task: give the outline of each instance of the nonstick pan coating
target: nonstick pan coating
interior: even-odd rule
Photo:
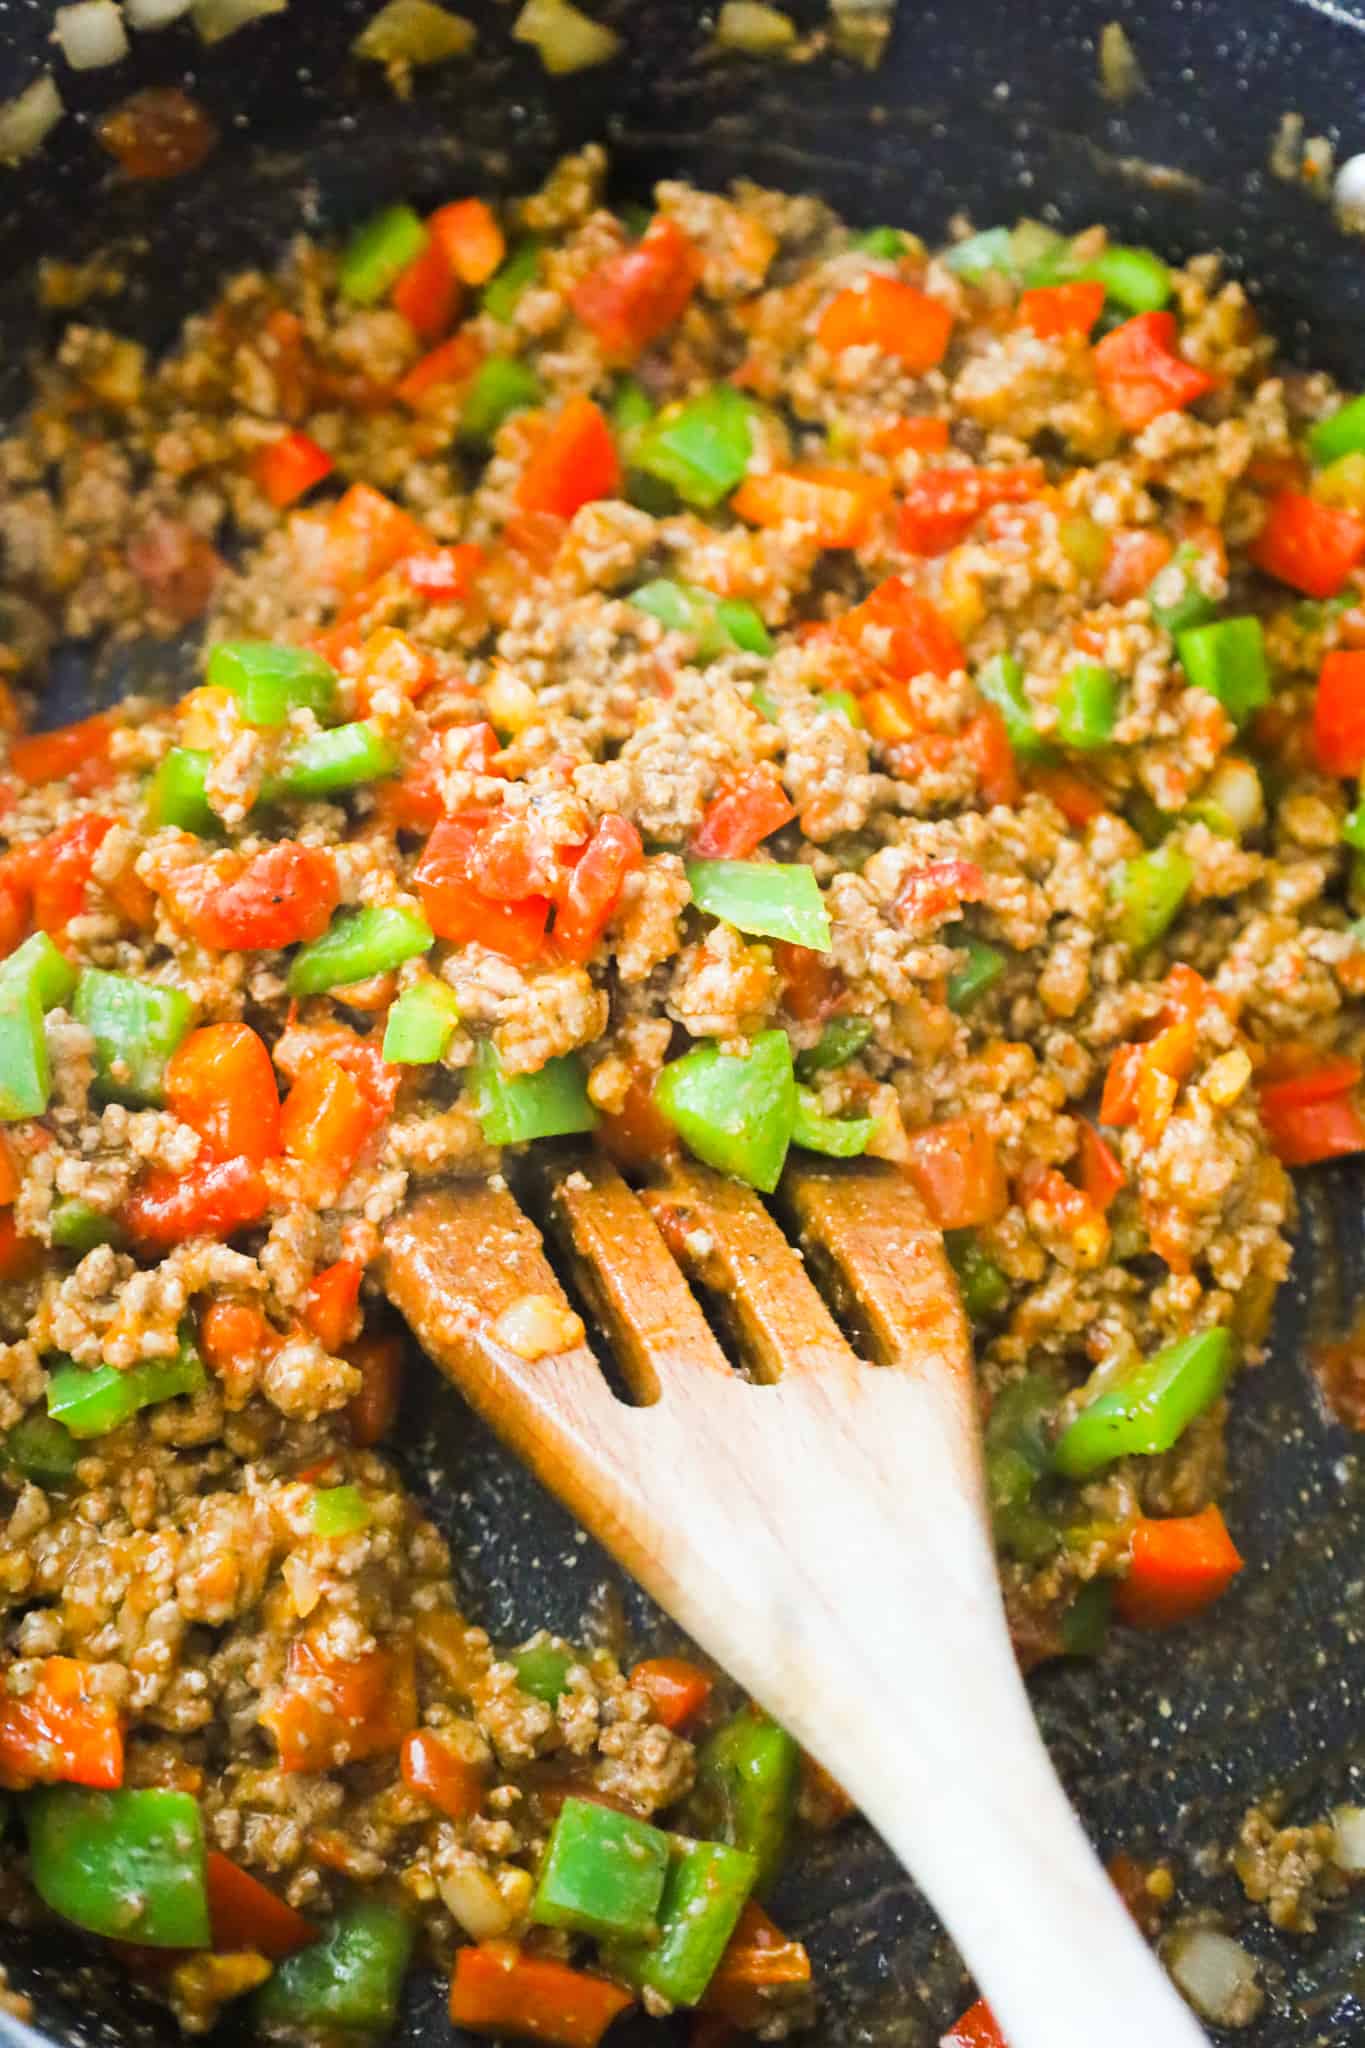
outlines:
[[[433,200],[464,189],[524,189],[567,146],[607,140],[618,195],[642,194],[662,174],[716,185],[738,175],[824,195],[856,222],[894,221],[934,233],[960,208],[982,224],[1032,210],[1073,228],[1097,219],[1171,254],[1222,247],[1291,351],[1365,384],[1365,246],[1338,233],[1323,204],[1267,175],[1269,141],[1284,112],[1298,110],[1345,155],[1365,146],[1365,7],[1360,0],[960,0],[934,7],[905,0],[886,64],[873,76],[827,61],[794,72],[705,59],[709,19],[691,0],[592,0],[627,36],[628,56],[608,69],[553,83],[507,37],[511,8],[456,0],[482,27],[478,58],[422,80],[406,106],[346,59],[347,44],[375,0],[292,0],[292,7],[206,55],[186,26],[138,39],[133,58],[111,72],[62,77],[63,96],[83,116],[144,83],[186,83],[223,122],[225,144],[192,179],[135,191],[113,178],[83,119],[67,119],[35,162],[0,178],[0,420],[22,402],[30,356],[55,338],[30,289],[33,260],[126,240],[131,286],[109,317],[158,343],[230,268],[270,258],[298,227],[328,230],[397,195]],[[1062,1773],[1102,1851],[1165,1852],[1176,1861],[1182,1906],[1202,1902],[1238,1918],[1241,1892],[1215,1861],[1249,1802],[1280,1786],[1304,1819],[1340,1798],[1365,1798],[1365,1481],[1354,1441],[1320,1414],[1305,1359],[1314,1332],[1344,1323],[1365,1293],[1364,1176],[1342,1166],[1307,1176],[1294,1275],[1280,1302],[1271,1361],[1238,1389],[1231,1435],[1231,1521],[1249,1568],[1207,1624],[1166,1637],[1118,1635],[1100,1664],[1058,1666],[1037,1675],[1033,1694]],[[470,1417],[428,1366],[410,1375],[407,1476],[451,1537],[471,1609],[497,1635],[514,1638],[543,1623],[574,1636],[612,1587],[641,1643],[668,1632],[648,1603]],[[961,1971],[922,1900],[866,1827],[849,1824],[787,1873],[774,1910],[810,1946],[825,1998],[817,2037],[831,2048],[925,2048],[966,2001]],[[1308,1943],[1276,1936],[1259,1916],[1244,1935],[1264,1961],[1270,2001],[1245,2048],[1344,2048],[1365,2043],[1365,1909],[1346,1909]],[[175,2044],[170,2020],[61,1934],[34,1941],[0,1928],[0,1956],[53,2044]],[[49,0],[0,0],[0,101],[51,62]],[[1096,90],[1096,37],[1115,18],[1127,28],[1150,89],[1120,108]],[[62,650],[47,711],[51,723],[79,714],[92,695],[89,649]],[[435,1986],[416,1985],[400,2039],[434,2048],[457,2041]],[[639,2022],[611,2035],[624,2048],[686,2036]],[[0,2041],[35,2037],[0,2017]]]

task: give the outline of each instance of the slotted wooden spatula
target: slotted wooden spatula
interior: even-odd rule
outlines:
[[[527,1204],[542,1217],[626,1387],[620,1399],[583,1342],[530,1360],[518,1354],[516,1304],[531,1295],[568,1305],[526,1209],[502,1186],[458,1186],[421,1195],[389,1230],[386,1288],[425,1348],[474,1406],[682,1626],[835,1774],[935,1904],[1015,2048],[1189,2048],[1205,2039],[1131,1922],[1072,1814],[1038,1734],[1007,1635],[987,1525],[967,1332],[940,1240],[902,1177],[866,1164],[790,1168],[778,1200],[794,1244],[750,1191],[696,1166],[671,1166],[639,1197],[611,1167],[586,1150],[536,1165]],[[744,1371],[733,1369],[692,1289],[702,1290]]]

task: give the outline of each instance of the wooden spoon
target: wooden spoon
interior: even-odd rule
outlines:
[[[869,1165],[792,1167],[779,1198],[799,1251],[749,1190],[694,1165],[669,1167],[642,1200],[610,1166],[584,1149],[537,1164],[535,1202],[626,1387],[620,1399],[583,1340],[531,1358],[550,1330],[574,1331],[572,1312],[530,1217],[501,1185],[456,1186],[421,1195],[388,1231],[386,1288],[426,1349],[475,1407],[677,1621],[838,1778],[932,1900],[1016,2048],[1192,2048],[1204,2038],[1105,1877],[1058,1783],[1037,1730],[1005,1627],[987,1521],[968,1333],[940,1239],[902,1177]],[[704,1290],[745,1369],[733,1370],[687,1281]]]

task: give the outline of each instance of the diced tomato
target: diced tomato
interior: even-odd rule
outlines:
[[[838,293],[823,310],[816,328],[818,342],[831,355],[853,347],[874,346],[898,359],[912,374],[923,374],[939,364],[946,353],[954,322],[953,312],[945,303],[913,285],[875,273],[868,273],[859,283]]]
[[[631,1993],[613,1983],[549,1958],[527,1955],[513,1942],[496,1941],[463,1946],[457,1949],[448,2009],[455,2024],[480,2034],[542,2042],[553,2048],[595,2048],[611,2023],[633,2003]]]
[[[380,1120],[356,1078],[334,1059],[325,1057],[307,1066],[296,1080],[281,1108],[281,1137],[285,1153],[300,1163],[315,1167],[339,1181],[344,1179]]]
[[[483,1772],[476,1766],[464,1760],[432,1730],[419,1730],[408,1735],[403,1742],[400,1763],[402,1779],[409,1789],[420,1794],[451,1820],[467,1820],[479,1811],[486,1788]]]
[[[649,1698],[657,1719],[671,1730],[681,1730],[701,1710],[713,1688],[713,1681],[698,1666],[681,1658],[661,1657],[643,1661],[630,1672],[630,1684]]]
[[[1119,527],[1112,532],[1100,581],[1100,594],[1108,603],[1123,604],[1144,595],[1153,579],[1171,558],[1174,546],[1166,535],[1150,527]]]
[[[385,625],[370,634],[361,647],[353,672],[360,700],[360,708],[368,709],[378,690],[396,690],[411,702],[419,699],[437,678],[437,667],[430,654],[399,628]]]
[[[151,519],[127,544],[127,565],[143,585],[152,601],[178,625],[188,625],[203,616],[226,565],[210,542],[185,522],[158,516]]]
[[[1222,1594],[1244,1565],[1218,1508],[1212,1504],[1196,1515],[1176,1518],[1139,1518],[1133,1527],[1130,1572],[1117,1583],[1114,1606],[1120,1619],[1134,1627],[1164,1628],[1178,1624],[1201,1612]]]
[[[874,452],[893,457],[910,450],[925,454],[942,452],[949,445],[950,433],[948,420],[937,416],[922,415],[898,419],[870,436],[869,444]]]
[[[1120,325],[1096,344],[1093,353],[1096,378],[1105,400],[1124,428],[1134,434],[1166,412],[1188,406],[1217,387],[1220,380],[1181,357],[1176,350],[1178,331],[1175,316],[1167,310],[1142,313]]]
[[[771,1993],[809,1984],[812,1965],[803,1944],[786,1936],[758,1903],[751,1899],[745,1906],[730,1941],[714,1973],[703,2000],[705,2011],[723,2016],[742,2027],[757,2028],[774,2015]]]
[[[346,1344],[358,1336],[361,1322],[360,1292],[364,1269],[360,1260],[343,1258],[317,1272],[310,1284],[304,1311],[304,1323],[329,1354],[340,1354]]]
[[[792,1018],[802,1023],[824,1023],[833,1012],[845,985],[839,973],[822,952],[786,941],[777,941],[772,944],[773,961],[781,978],[783,1005]]]
[[[1314,707],[1313,744],[1318,766],[1327,774],[1351,778],[1365,772],[1365,650],[1335,650],[1326,654],[1320,669]]]
[[[467,381],[480,366],[484,351],[476,336],[465,328],[440,344],[418,360],[400,379],[395,388],[396,396],[406,405],[417,410],[430,393],[449,389]]]
[[[436,210],[426,223],[430,235],[442,248],[455,275],[466,285],[476,288],[487,282],[502,263],[505,253],[505,238],[496,217],[485,201],[476,197],[449,203]]]
[[[899,543],[908,553],[927,557],[940,555],[964,540],[979,517],[994,505],[1021,502],[1036,497],[1044,482],[1041,468],[1035,464],[1011,468],[948,467],[923,470],[905,486],[896,529]]]
[[[414,877],[427,919],[438,936],[458,945],[476,941],[524,965],[543,954],[552,900],[548,895],[536,893],[519,902],[498,901],[483,891],[480,846],[488,814],[466,814],[441,820],[431,834]]]
[[[617,1166],[628,1172],[645,1173],[674,1155],[680,1149],[676,1129],[655,1106],[648,1081],[640,1076],[632,1079],[620,1110],[601,1116],[595,1136],[598,1145]]]
[[[391,1334],[365,1334],[351,1345],[346,1354],[348,1361],[361,1375],[362,1386],[347,1406],[347,1416],[352,1441],[357,1447],[368,1448],[382,1441],[387,1435],[397,1417],[401,1393],[404,1351],[401,1338]]]
[[[391,1647],[378,1646],[346,1660],[331,1654],[307,1634],[291,1641],[285,1679],[260,1712],[259,1719],[275,1738],[281,1771],[324,1771],[398,1748],[417,1722],[415,1658],[410,1640]]]
[[[965,655],[960,642],[931,602],[899,577],[891,577],[876,587],[861,603],[838,620],[838,635],[898,681],[906,682],[926,673],[946,678],[965,668]]]
[[[989,806],[1001,805],[1013,808],[1020,801],[1022,790],[1015,758],[1002,715],[994,705],[986,704],[962,729],[959,742],[962,752],[974,763],[981,799]]]
[[[1042,339],[1069,334],[1089,335],[1104,307],[1105,287],[1099,282],[1074,281],[1067,283],[1030,289],[1021,294],[1017,311],[1018,324],[1028,327]]]
[[[710,802],[694,835],[691,850],[698,858],[747,859],[767,837],[792,821],[797,814],[774,768],[760,763]]]
[[[219,951],[273,949],[318,938],[329,923],[340,894],[335,861],[330,851],[292,841],[281,841],[246,859],[228,853],[196,867],[169,868],[153,879],[153,888],[167,899],[173,913],[201,944]]]
[[[1271,501],[1266,523],[1247,551],[1251,562],[1266,574],[1311,598],[1323,599],[1334,596],[1343,588],[1351,571],[1365,559],[1365,519],[1342,508],[1322,502],[1305,493],[1282,491]]]
[[[70,777],[74,771],[88,762],[106,760],[113,721],[109,713],[100,713],[79,722],[14,739],[10,745],[9,768],[25,783],[36,786]]]
[[[567,400],[535,446],[516,486],[515,501],[522,513],[543,513],[569,520],[583,505],[615,494],[621,486],[621,471],[610,429],[600,409],[589,398],[577,393]]]
[[[205,1873],[213,1948],[221,1955],[253,1951],[277,1962],[318,1940],[320,1931],[265,1885],[219,1851],[207,1851]]]
[[[812,527],[817,544],[824,549],[853,549],[867,541],[892,500],[890,480],[859,471],[807,466],[801,469],[775,470],[747,476],[731,500],[733,511],[751,524],[765,528],[794,524]]]
[[[643,848],[637,828],[622,816],[608,815],[599,822],[590,841],[569,873],[558,902],[553,930],[554,945],[563,958],[580,965],[587,964],[616,908],[627,876],[643,864]]]
[[[112,825],[111,819],[88,815],[62,826],[26,850],[32,895],[32,919],[39,929],[56,935],[84,911],[95,856]]]
[[[432,341],[449,330],[459,313],[463,294],[460,282],[452,268],[442,239],[430,234],[424,247],[402,272],[392,289],[391,302],[421,341]]]
[[[402,565],[402,574],[412,591],[434,604],[465,600],[473,593],[480,572],[487,564],[487,553],[478,543],[463,543],[411,557]]]
[[[52,1656],[42,1661],[31,1689],[18,1694],[0,1686],[0,1786],[19,1791],[37,1784],[71,1783],[102,1789],[115,1789],[122,1785],[124,1766],[123,1734],[117,1709],[110,1695],[93,1690],[91,1666],[70,1657]]]
[[[575,314],[593,331],[609,359],[630,362],[677,322],[688,304],[701,273],[701,258],[690,239],[672,218],[657,214],[638,243],[612,255],[582,278],[570,295]]]
[[[932,863],[907,875],[895,900],[894,913],[904,928],[915,929],[935,926],[950,918],[956,918],[963,902],[981,902],[985,893],[985,877],[979,866],[967,860],[953,859]]]
[[[984,2000],[979,2000],[962,2015],[946,2035],[941,2038],[940,2048],[1009,2048],[990,2008]]]
[[[1004,1213],[1008,1205],[1008,1191],[992,1134],[978,1118],[960,1117],[925,1127],[909,1135],[906,1171],[925,1202],[934,1222],[943,1230],[975,1226],[992,1222]]]
[[[383,494],[364,482],[351,485],[328,513],[322,559],[323,578],[335,590],[343,595],[357,592],[403,558],[432,548],[431,538],[415,519]]]
[[[259,1220],[269,1205],[269,1190],[258,1169],[247,1159],[238,1157],[224,1161],[196,1164],[180,1174],[160,1169],[149,1174],[124,1205],[123,1219],[134,1241],[146,1251],[168,1249],[197,1235],[223,1239]]]
[[[1077,1122],[1082,1190],[1097,1212],[1105,1213],[1125,1183],[1124,1170],[1116,1154],[1090,1122],[1079,1118]]]
[[[32,887],[26,864],[11,864],[8,856],[0,858],[0,958],[12,952],[28,933],[32,906]]]
[[[1082,773],[1074,769],[1045,764],[1032,767],[1029,772],[1029,786],[1048,798],[1076,830],[1083,830],[1108,809],[1108,801],[1103,791]]]
[[[192,1030],[176,1049],[166,1066],[164,1086],[168,1110],[200,1135],[202,1158],[221,1160],[240,1157],[259,1165],[280,1152],[280,1119],[278,1091],[270,1053],[261,1037],[244,1022],[222,1022]]]
[[[1099,1122],[1112,1128],[1136,1124],[1138,1115],[1138,1088],[1144,1060],[1144,1047],[1137,1045],[1122,1045],[1113,1052],[1105,1080],[1099,1111]]]
[[[405,767],[402,775],[381,785],[378,799],[381,815],[396,829],[427,832],[440,821],[445,810],[440,780],[445,759],[438,735],[428,735]]]
[[[100,145],[115,158],[126,176],[136,181],[157,181],[181,176],[198,167],[218,144],[219,130],[202,105],[177,86],[151,86],[132,93],[96,122],[95,132]]]
[[[330,474],[334,466],[332,457],[307,434],[299,430],[292,430],[258,451],[251,464],[253,478],[272,505],[282,509],[294,503],[317,483]]]

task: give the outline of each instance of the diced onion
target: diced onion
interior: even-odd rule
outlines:
[[[15,97],[0,105],[0,163],[17,164],[35,152],[51,130],[61,119],[65,110],[56,85],[50,74],[44,73]]]
[[[519,1298],[505,1309],[493,1324],[491,1333],[497,1341],[519,1358],[529,1362],[570,1349],[583,1340],[583,1324],[577,1314],[552,1296],[534,1293]]]
[[[1112,20],[1104,25],[1099,40],[1099,73],[1101,89],[1106,97],[1119,104],[1145,91],[1146,80],[1135,51],[1121,23]]]
[[[399,63],[415,66],[430,66],[466,53],[475,44],[477,32],[472,23],[429,0],[389,0],[352,42],[353,55],[385,65]]]
[[[870,70],[877,68],[881,61],[893,26],[896,0],[830,0],[832,22],[831,35],[834,46],[840,53]]]
[[[466,1934],[475,1941],[491,1940],[505,1934],[513,1923],[515,1913],[513,1905],[504,1897],[494,1876],[482,1867],[471,1852],[456,1848],[448,1863],[443,1863],[437,1882],[443,1903]]]
[[[1251,762],[1243,757],[1228,756],[1216,767],[1202,794],[1225,812],[1240,838],[1265,821],[1264,796],[1259,776]]]
[[[1334,1832],[1332,1859],[1339,1869],[1353,1875],[1365,1873],[1365,1808],[1353,1804],[1336,1807],[1331,1816]]]
[[[124,9],[127,20],[136,31],[154,31],[169,25],[189,11],[190,0],[124,0]]]
[[[552,75],[564,75],[606,63],[618,54],[623,40],[615,31],[594,21],[568,0],[527,0],[511,30],[514,39],[536,47],[545,70]]]
[[[75,0],[75,4],[58,7],[54,19],[54,35],[68,63],[75,70],[99,69],[115,63],[128,54],[129,45],[121,13],[114,0]]]
[[[191,0],[191,9],[196,27],[203,43],[214,44],[227,38],[257,19],[285,11],[289,0]]]
[[[1202,2018],[1217,2026],[1236,2027],[1248,2024],[1260,2011],[1264,1998],[1254,1958],[1234,1939],[1214,1929],[1197,1927],[1177,1932],[1165,1946],[1164,1957],[1171,1975],[1179,1990]]]
[[[791,46],[796,40],[796,27],[786,14],[760,0],[725,0],[716,21],[715,40],[717,47],[750,55],[773,55]]]
[[[1346,159],[1337,172],[1334,187],[1334,200],[1340,224],[1355,232],[1365,230],[1365,154],[1358,153]]]

